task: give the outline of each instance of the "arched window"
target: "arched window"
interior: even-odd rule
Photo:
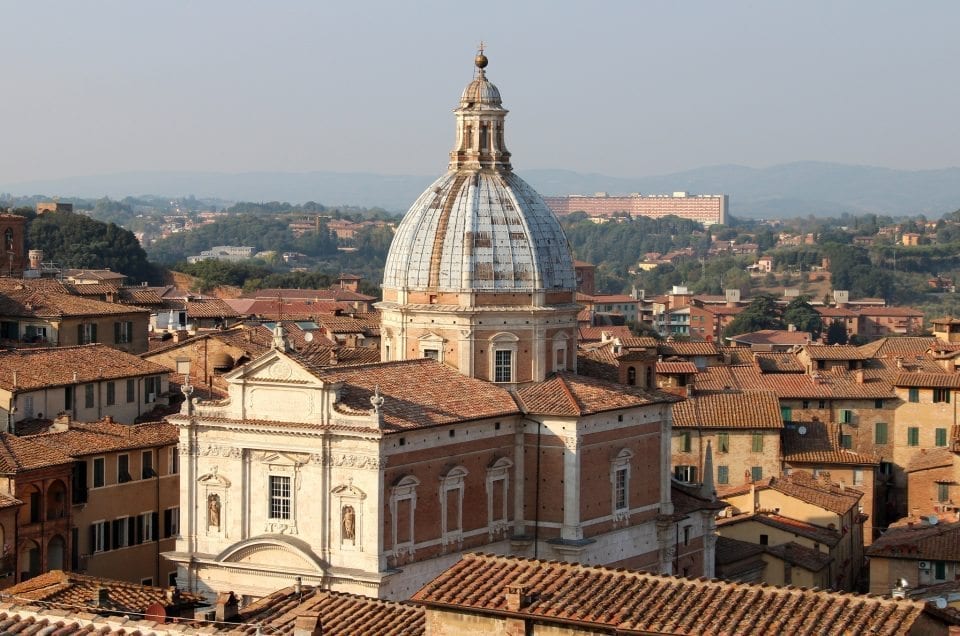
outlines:
[[[463,537],[463,507],[465,484],[465,478],[469,472],[462,466],[455,466],[442,477],[439,491],[440,495],[442,540],[444,544],[462,541]]]
[[[490,378],[496,383],[510,383],[516,381],[516,361],[519,338],[514,334],[503,332],[497,334],[491,338],[490,349]]]

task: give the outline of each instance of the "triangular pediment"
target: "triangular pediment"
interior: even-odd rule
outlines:
[[[259,381],[273,383],[286,383],[300,385],[305,384],[319,386],[323,383],[298,361],[287,354],[278,350],[271,350],[260,357],[241,367],[225,375],[224,379],[231,383]]]

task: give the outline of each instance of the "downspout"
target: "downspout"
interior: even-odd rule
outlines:
[[[156,482],[156,499],[157,527],[153,529],[156,534],[155,564],[156,572],[155,585],[159,587],[164,586],[160,578],[160,564],[161,560],[160,553],[160,545],[161,531],[160,527],[162,522],[160,513],[161,511],[159,457],[158,451],[156,461],[156,467],[154,470]],[[153,448],[149,451],[153,454]]]

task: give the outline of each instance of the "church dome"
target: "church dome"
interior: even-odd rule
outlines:
[[[450,169],[424,192],[408,211],[398,227],[386,261],[383,288],[417,291],[573,291],[576,287],[573,263],[564,233],[556,217],[536,191],[512,171],[503,136],[503,123],[507,111],[502,108],[499,90],[485,78],[486,56],[477,56],[477,75],[463,92],[457,114],[457,141],[451,156]]]

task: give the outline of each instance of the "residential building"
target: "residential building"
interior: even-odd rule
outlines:
[[[859,510],[860,503],[863,493],[855,489],[831,482],[828,474],[815,477],[803,471],[794,471],[787,475],[776,477],[723,494],[721,499],[731,506],[734,513],[755,513],[763,511],[775,511],[778,516],[823,529],[839,532],[841,538],[829,552],[834,561],[831,571],[831,588],[853,590],[859,580],[863,563],[863,517]],[[721,535],[746,540],[747,537],[728,534],[722,524],[719,528]],[[764,540],[761,534],[759,541],[762,545]]]
[[[673,433],[671,462],[675,478],[682,482],[700,483],[705,481],[706,457],[711,456],[715,472],[710,478],[719,493],[781,474],[780,434],[783,427],[778,399],[774,393],[750,392],[746,393],[722,393],[703,395],[693,395],[673,406]]]
[[[643,195],[636,193],[625,196],[612,196],[602,193],[591,196],[574,195],[566,196],[545,197],[545,201],[556,215],[563,216],[574,212],[581,211],[592,217],[610,217],[623,213],[633,216],[656,218],[667,216],[675,216],[700,222],[706,226],[727,223],[728,195],[723,194],[709,195],[692,195],[685,192],[675,192],[670,195]]]
[[[18,432],[18,423],[35,419],[51,419],[61,413],[68,414],[74,421],[94,421],[109,416],[120,423],[130,423],[157,407],[168,405],[168,369],[105,345],[91,344],[81,346],[0,351],[0,425],[10,432]]]
[[[81,344],[102,343],[129,353],[140,353],[147,350],[147,329],[150,311],[138,307],[83,298],[67,293],[59,283],[52,281],[57,287],[39,288],[28,282],[0,281],[0,339],[19,347],[32,345],[45,346],[71,346]]]
[[[922,449],[912,457],[906,467],[907,479],[907,509],[910,516],[915,518],[960,510],[960,456],[954,440],[950,447],[943,447],[930,450]]]
[[[2,258],[0,258],[0,273],[10,276],[21,275],[28,266],[28,259],[25,248],[26,217],[8,213],[0,213],[0,241],[2,241]]]
[[[133,425],[119,424],[108,418],[93,423],[78,423],[61,417],[45,432],[23,438],[67,454],[75,460],[69,494],[73,509],[70,516],[72,549],[69,561],[59,567],[92,575],[148,585],[176,585],[176,567],[161,556],[163,552],[174,548],[179,529],[179,472],[178,431],[174,426],[161,421]]]
[[[903,587],[920,591],[956,581],[960,574],[960,523],[954,513],[947,517],[932,515],[911,519],[892,527],[867,550],[870,567],[870,593],[889,595],[894,588]],[[946,600],[955,607],[960,604],[957,594],[958,590],[954,589]],[[906,580],[906,586],[898,585],[899,580]],[[932,589],[931,597],[939,596]]]

